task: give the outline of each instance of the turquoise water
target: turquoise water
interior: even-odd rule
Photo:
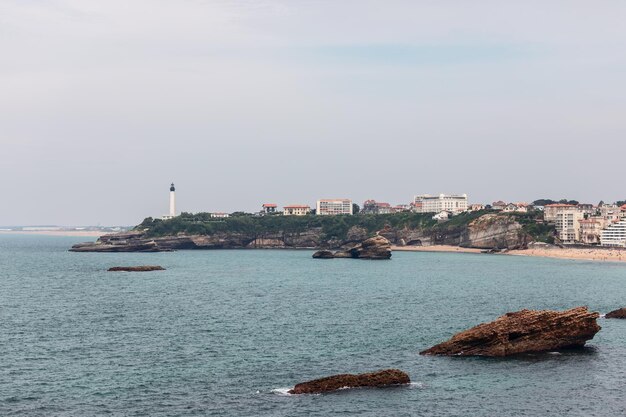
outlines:
[[[600,319],[603,328],[584,351],[501,359],[422,357],[418,352],[480,322],[489,321],[506,312],[527,308],[565,309],[583,304],[603,313],[626,304],[626,264],[616,264],[487,255],[432,253],[394,253],[392,261],[312,260],[310,251],[182,251],[170,253],[126,254],[68,253],[67,248],[82,238],[0,235],[0,416],[70,416],[113,415],[136,416],[318,416],[341,415],[384,416],[615,416],[626,414],[626,321]],[[407,371],[415,383],[408,387],[373,390],[347,390],[325,395],[288,396],[281,393],[298,382],[337,373],[367,371],[392,367]],[[168,271],[145,273],[106,273],[108,266],[159,263]]]

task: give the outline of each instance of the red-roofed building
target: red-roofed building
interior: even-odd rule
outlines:
[[[266,203],[262,205],[261,214],[268,214],[275,213],[277,208],[277,205],[273,203]]]

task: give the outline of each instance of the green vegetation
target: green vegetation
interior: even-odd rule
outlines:
[[[522,230],[532,236],[535,241],[553,244],[556,233],[555,225],[551,224],[543,223],[543,214],[538,211],[531,211],[527,213],[511,213],[508,215],[515,217],[516,221],[522,225]]]
[[[238,233],[254,236],[276,233],[300,234],[313,230],[321,230],[323,240],[345,240],[350,228],[356,226],[364,229],[371,235],[386,228],[399,229],[405,228],[426,230],[436,234],[449,234],[458,233],[467,227],[470,222],[491,211],[483,210],[474,212],[467,212],[452,217],[447,221],[439,223],[432,219],[432,214],[425,214],[406,212],[391,214],[370,214],[327,216],[286,216],[276,215],[256,216],[244,213],[237,213],[228,218],[212,218],[209,213],[184,213],[172,219],[166,220],[147,218],[134,229],[139,230],[147,229],[147,235],[151,237],[182,234],[210,235],[221,232],[230,233]],[[554,227],[541,223],[541,212],[532,212],[528,213],[519,213],[501,214],[515,217],[522,225],[524,230],[539,241],[549,242],[554,233]]]
[[[533,205],[538,206],[545,206],[551,204],[568,204],[575,205],[579,204],[579,201],[575,200],[559,199],[561,200],[544,199],[534,200]]]
[[[179,233],[208,235],[220,232],[244,233],[252,235],[271,233],[302,233],[312,229],[321,229],[324,239],[345,239],[348,231],[351,227],[356,226],[364,228],[368,233],[372,234],[387,227],[398,228],[406,227],[413,228],[427,228],[436,225],[431,214],[420,214],[407,212],[403,213],[380,215],[361,215],[317,216],[313,215],[301,216],[256,216],[241,214],[227,218],[211,218],[210,213],[184,213],[172,219],[165,220],[146,218],[135,230],[148,229],[148,236],[155,236],[175,235]]]

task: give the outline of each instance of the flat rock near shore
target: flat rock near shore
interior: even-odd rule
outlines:
[[[360,374],[343,374],[331,376],[302,383],[296,385],[293,389],[288,392],[291,394],[316,394],[328,392],[346,388],[377,387],[385,387],[410,383],[410,378],[408,374],[397,369],[388,369],[375,372]]]
[[[158,266],[118,266],[116,267],[112,267],[108,269],[108,272],[139,272],[160,271],[165,270],[165,268]]]
[[[472,356],[488,356],[499,357],[525,353],[552,351],[561,349],[583,347],[588,340],[592,339],[601,328],[596,321],[599,317],[599,313],[588,311],[587,307],[578,307],[566,311],[536,310],[523,310],[516,312],[508,313],[492,322],[481,324],[470,329],[457,334],[447,341],[419,353],[423,355]]]

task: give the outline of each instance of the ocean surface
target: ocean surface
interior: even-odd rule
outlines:
[[[444,340],[460,331],[518,309],[565,309],[584,304],[601,313],[626,305],[626,264],[472,254],[424,253],[394,253],[392,261],[312,260],[310,251],[261,250],[183,251],[169,253],[121,254],[68,253],[68,246],[85,238],[0,235],[0,416],[324,416],[337,415],[388,416],[624,416],[626,412],[626,321],[599,319],[602,329],[584,350],[500,359],[419,356],[417,352]],[[348,390],[322,395],[286,396],[286,389],[299,382],[338,373],[370,371],[394,367],[407,371],[414,382],[408,387]],[[143,273],[107,273],[111,265],[162,264],[168,271]]]

